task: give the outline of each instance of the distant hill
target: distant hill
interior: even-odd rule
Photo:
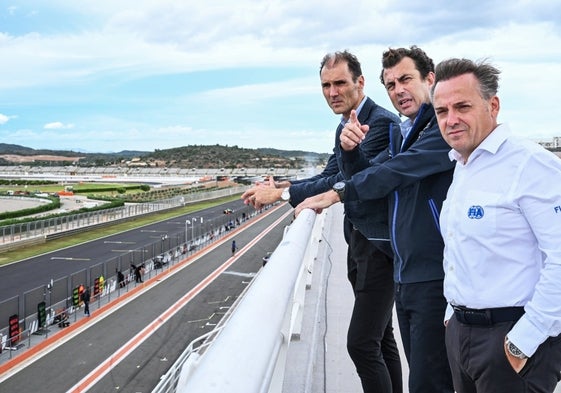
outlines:
[[[309,152],[298,150],[281,150],[270,148],[259,148],[255,149],[265,155],[276,155],[284,157],[306,157],[320,159],[327,159],[330,154],[322,153]]]
[[[120,156],[131,157],[149,154],[149,152],[143,151],[124,151],[116,153],[86,153],[78,151],[66,150],[35,149],[19,145],[0,143],[0,154],[16,154],[25,156],[38,155],[46,155],[66,157],[87,156]]]
[[[171,167],[194,168],[230,168],[253,167],[269,167],[300,168],[314,164],[320,164],[324,163],[329,155],[299,151],[288,151],[265,148],[254,149],[242,148],[235,146],[211,145],[191,145],[172,149],[158,150],[143,157],[147,160],[164,161],[165,165]]]
[[[11,154],[30,155],[37,154],[35,150],[33,149],[18,145],[10,144],[0,143],[0,154]]]
[[[99,166],[122,165],[134,159],[136,165],[142,165],[159,167],[202,168],[278,167],[289,168],[300,168],[312,165],[324,165],[330,154],[301,151],[297,150],[289,151],[267,148],[253,149],[241,148],[237,146],[207,145],[193,145],[167,149],[157,149],[153,152],[139,151],[123,151],[115,153],[88,153],[72,151],[42,149],[38,150],[18,145],[0,143],[0,165],[45,165],[55,162],[59,165]]]

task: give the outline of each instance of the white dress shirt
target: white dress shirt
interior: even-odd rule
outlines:
[[[499,125],[474,151],[465,165],[456,151],[450,151],[450,157],[457,160],[454,177],[443,206],[440,218],[442,234],[445,243],[444,258],[444,293],[449,304],[478,309],[517,306],[525,306],[525,313],[508,334],[509,339],[527,356],[533,355],[539,345],[549,337],[561,334],[561,159],[534,143],[511,136],[507,125]],[[452,314],[450,305],[445,316],[447,320]]]

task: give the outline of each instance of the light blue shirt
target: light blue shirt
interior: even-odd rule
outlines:
[[[405,142],[412,128],[414,123],[411,119],[408,118],[400,124],[400,129],[402,136],[402,147]]]
[[[457,152],[452,150],[449,157],[457,160],[454,176],[441,212],[440,221],[445,246],[444,253],[444,293],[449,304],[478,309],[518,306],[524,306],[525,313],[508,334],[509,339],[527,356],[532,356],[539,345],[550,336],[558,336],[561,332],[561,159],[534,143],[511,136],[508,126],[500,125],[476,148],[465,165]],[[445,319],[451,318],[452,311],[449,305]]]
[[[359,115],[362,108],[367,99],[367,96],[365,95],[359,105],[356,109],[357,116]],[[341,120],[340,121],[342,126],[344,127],[345,125],[349,120],[350,119],[343,117],[345,116],[341,116]]]

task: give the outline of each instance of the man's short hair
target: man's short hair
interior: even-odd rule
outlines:
[[[320,66],[320,75],[324,67],[332,67],[336,65],[341,62],[346,62],[353,79],[353,82],[356,82],[359,77],[362,76],[361,64],[355,55],[346,50],[326,54],[322,60]]]
[[[499,77],[500,71],[484,59],[476,62],[469,59],[452,58],[443,61],[438,64],[436,68],[436,75],[435,82],[432,88],[432,93],[434,93],[434,89],[438,82],[448,80],[458,76],[471,73],[475,76],[479,83],[480,94],[483,99],[487,100],[496,95],[499,87]]]
[[[421,49],[414,45],[409,48],[390,48],[382,54],[382,69],[380,75],[380,80],[383,85],[385,85],[383,75],[385,69],[391,68],[398,64],[403,58],[408,57],[414,61],[416,69],[418,70],[423,80],[427,77],[430,72],[434,72],[434,64],[432,59]]]

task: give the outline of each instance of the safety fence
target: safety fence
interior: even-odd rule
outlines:
[[[191,193],[155,202],[128,204],[121,207],[53,217],[30,222],[14,224],[0,227],[0,249],[6,249],[17,246],[18,243],[51,237],[73,230],[81,230],[97,226],[112,224],[117,221],[124,220],[185,205],[190,203],[234,195],[242,192],[248,187],[233,187],[212,191]]]
[[[191,343],[163,377],[152,393],[222,392],[237,393],[281,393],[282,389],[287,354],[291,338],[300,336],[306,289],[310,287],[314,261],[318,254],[326,212],[318,217],[310,210],[304,210],[286,230],[282,241],[272,254],[265,268],[257,275],[243,295],[215,330],[204,335]]]
[[[87,286],[91,294],[90,303],[100,306],[122,295],[138,285],[185,259],[194,252],[208,244],[216,241],[228,234],[231,230],[260,213],[251,207],[246,206],[228,214],[224,214],[211,219],[201,220],[194,217],[186,221],[184,230],[171,235],[164,235],[156,241],[147,237],[146,243],[133,250],[124,253],[114,258],[55,280],[50,280],[43,285],[25,292],[25,293],[0,302],[0,357],[5,356],[12,357],[12,352],[25,346],[29,347],[31,340],[41,336],[48,337],[52,326],[64,327],[67,323],[77,320],[77,311],[84,306],[82,294]]]

